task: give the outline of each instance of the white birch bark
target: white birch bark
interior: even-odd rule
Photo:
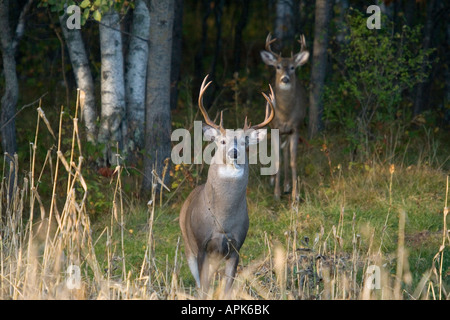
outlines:
[[[112,9],[103,15],[100,24],[101,72],[101,118],[98,138],[98,142],[105,143],[104,158],[104,165],[108,164],[113,165],[117,164],[116,154],[118,145],[120,152],[123,147],[123,136],[125,113],[125,100],[124,69],[119,14]]]
[[[97,131],[96,125],[97,115],[95,100],[94,84],[89,64],[88,58],[83,41],[80,29],[68,29],[66,24],[68,15],[66,14],[59,17],[61,26],[68,50],[76,82],[79,89],[83,91],[79,96],[82,97],[80,105],[81,107],[81,119],[85,126],[87,135],[87,140],[93,143],[96,143]]]

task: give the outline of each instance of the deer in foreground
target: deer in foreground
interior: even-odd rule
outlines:
[[[275,67],[276,71],[275,86],[275,101],[276,115],[270,126],[279,130],[280,135],[287,135],[287,140],[284,144],[283,151],[284,173],[284,192],[288,193],[292,186],[292,197],[294,197],[297,174],[296,168],[297,150],[299,135],[299,129],[306,115],[307,103],[307,97],[305,89],[298,80],[295,73],[296,69],[306,63],[309,57],[309,53],[306,49],[305,37],[302,35],[299,41],[301,48],[298,53],[289,57],[283,57],[279,54],[274,53],[271,49],[271,44],[277,39],[272,39],[270,32],[266,39],[265,50],[260,52],[262,59],[266,65]],[[279,199],[281,195],[280,184],[280,170],[278,170],[275,176],[275,198]],[[291,187],[289,182],[288,169],[289,165],[291,169],[291,177],[292,185]]]
[[[215,124],[209,117],[203,105],[203,96],[211,81],[206,84],[208,76],[206,76],[201,86],[198,100],[199,108],[204,118],[203,132],[206,138],[214,143],[216,148],[209,169],[206,183],[195,188],[188,197],[182,207],[179,220],[185,246],[185,252],[190,270],[195,279],[197,287],[204,295],[208,291],[211,275],[216,271],[221,261],[225,261],[225,294],[229,294],[235,275],[239,259],[239,251],[246,237],[249,226],[246,195],[249,171],[248,156],[248,145],[257,144],[265,138],[267,131],[262,128],[269,124],[274,117],[273,96],[272,88],[269,97],[262,93],[267,101],[265,119],[262,123],[252,126],[247,124],[246,117],[243,130],[237,130],[232,134],[223,127],[222,112],[219,125]]]

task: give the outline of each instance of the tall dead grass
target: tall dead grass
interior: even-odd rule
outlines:
[[[123,168],[118,162],[111,183],[115,185],[109,223],[95,240],[87,208],[89,184],[83,177],[84,161],[78,123],[78,104],[77,100],[70,150],[62,150],[61,136],[64,111],[62,107],[57,138],[40,105],[37,111],[35,140],[30,145],[31,162],[28,173],[19,181],[20,169],[18,155],[8,156],[11,168],[3,168],[4,176],[0,186],[0,196],[2,200],[0,226],[0,299],[197,299],[196,288],[185,286],[179,270],[187,267],[181,251],[180,237],[174,247],[174,259],[161,266],[155,255],[154,222],[157,203],[163,203],[154,191],[148,204],[147,242],[139,271],[127,268],[127,253],[124,241],[125,221],[124,216],[125,210],[121,174]],[[345,243],[344,224],[349,218],[343,203],[339,213],[339,223],[328,231],[322,226],[313,239],[300,237],[297,228],[300,222],[300,183],[296,188],[298,195],[289,210],[290,222],[282,240],[275,241],[264,234],[264,256],[240,269],[234,283],[232,299],[446,299],[450,297],[445,285],[444,252],[450,241],[447,225],[448,205],[448,178],[443,214],[442,243],[433,259],[431,268],[424,274],[416,287],[411,288],[411,273],[408,263],[408,251],[405,245],[405,212],[388,207],[385,228],[390,215],[398,213],[398,239],[396,257],[388,256],[382,253],[384,229],[379,233],[369,226],[361,232],[356,227],[355,213],[351,219],[352,231],[350,244]],[[42,166],[37,165],[36,152],[43,125],[57,141],[57,150],[48,150]],[[45,204],[39,190],[43,175],[50,171],[52,183],[51,201]],[[99,260],[95,246],[103,236],[106,240],[106,268]],[[208,297],[212,299],[221,299],[223,284],[220,270],[216,276],[216,285]],[[391,166],[388,195],[391,204],[392,182],[395,169]],[[155,174],[152,179],[155,186],[162,181]],[[394,259],[396,264],[396,274],[390,272]],[[57,199],[64,189],[65,199]],[[347,245],[352,248],[351,252],[342,249]],[[369,245],[361,246],[362,238]],[[57,203],[64,203],[60,209]],[[12,171],[14,177],[8,175]]]

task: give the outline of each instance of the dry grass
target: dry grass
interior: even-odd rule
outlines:
[[[125,237],[128,206],[123,199],[122,166],[117,165],[111,183],[115,186],[108,223],[104,224],[100,232],[94,232],[87,208],[89,182],[84,179],[82,149],[78,129],[78,106],[73,121],[71,150],[61,150],[62,112],[58,129],[56,159],[52,158],[53,151],[49,150],[42,166],[37,168],[36,152],[43,121],[47,129],[54,135],[50,124],[41,108],[38,109],[35,139],[31,147],[31,160],[29,173],[19,182],[19,157],[12,158],[11,168],[4,168],[4,172],[14,172],[14,177],[8,176],[2,180],[0,194],[3,201],[0,224],[0,299],[197,299],[196,289],[182,278],[182,268],[187,268],[179,236],[172,246],[173,257],[156,256],[157,242],[154,236],[156,212],[166,205],[154,192],[148,204],[147,220],[142,232],[145,240],[145,251],[138,268],[130,268]],[[328,157],[333,186],[317,192],[327,205],[339,198],[339,222],[331,226],[321,222],[315,223],[314,239],[301,235],[301,230],[310,223],[308,212],[319,209],[306,182],[299,183],[297,199],[282,210],[287,218],[286,229],[280,239],[265,231],[259,244],[262,254],[240,267],[234,286],[233,299],[450,299],[450,294],[445,283],[444,253],[450,240],[447,228],[448,202],[448,177],[445,194],[440,243],[428,269],[412,288],[412,273],[408,260],[409,249],[407,245],[409,238],[405,235],[406,213],[403,207],[393,202],[395,167],[391,166],[384,173],[386,184],[380,187],[369,171],[366,181],[378,194],[367,194],[373,203],[382,198],[387,207],[381,229],[359,223],[354,212],[350,221],[346,209],[347,202],[352,202],[352,194],[346,189],[358,187],[359,181],[352,177],[342,178],[341,173],[333,168]],[[40,195],[40,185],[44,172],[50,172],[53,183],[51,201],[45,204]],[[397,228],[394,254],[383,250],[387,237],[386,229],[394,217]],[[221,271],[216,274],[216,285],[208,297],[215,299],[222,298]],[[250,212],[270,210],[250,198]],[[104,244],[105,257],[100,258],[96,248],[100,242]],[[57,197],[65,188],[65,199],[57,201]],[[375,282],[370,270],[380,271]],[[153,183],[158,184],[158,177],[153,176]],[[60,185],[62,176],[67,183]],[[371,283],[377,285],[375,289],[370,288]],[[330,193],[339,194],[333,198]],[[58,203],[64,203],[59,209]]]

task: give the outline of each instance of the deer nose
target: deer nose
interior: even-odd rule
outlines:
[[[289,83],[290,80],[289,77],[285,76],[281,78],[281,81],[286,84]]]
[[[233,148],[229,150],[227,154],[230,159],[237,159],[239,156],[239,151],[235,148]]]

